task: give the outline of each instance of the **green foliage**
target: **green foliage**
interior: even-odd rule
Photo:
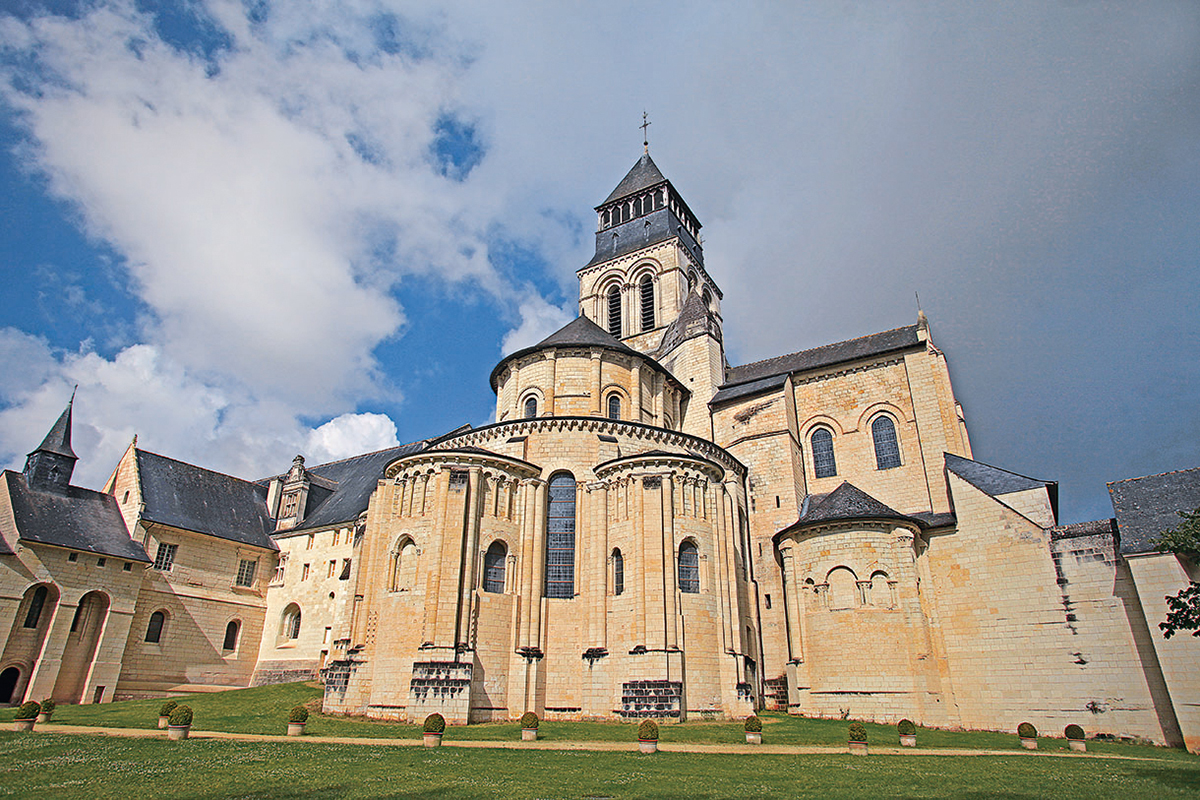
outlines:
[[[529,712],[525,712],[520,719],[520,724],[523,729],[537,729],[539,726],[539,718],[537,714],[531,711]]]
[[[1178,516],[1185,520],[1175,528],[1164,531],[1151,543],[1160,550],[1170,552],[1185,556],[1195,562],[1200,562],[1200,507],[1190,512],[1178,512]]]
[[[41,710],[41,705],[35,701],[27,701],[21,705],[16,714],[16,719],[21,720],[25,720],[36,719]]]
[[[169,725],[178,727],[181,726],[191,726],[193,719],[193,711],[188,705],[178,705],[171,713],[169,717]]]
[[[1037,730],[1031,723],[1023,722],[1019,724],[1017,731],[1019,738],[1031,739],[1037,737]]]
[[[165,716],[169,717],[180,704],[174,699],[171,699],[164,702],[161,707],[159,713],[160,716]]]
[[[56,707],[55,701],[51,698],[46,698],[41,703],[41,712],[48,715],[52,714]]]
[[[898,733],[901,735],[916,735],[916,726],[910,719],[902,719],[897,726]]]
[[[650,719],[646,719],[639,724],[638,731],[638,739],[648,741],[657,741],[659,737],[659,729],[657,723]]]
[[[1070,724],[1065,727],[1064,734],[1067,739],[1074,740],[1081,740],[1085,739],[1085,732],[1078,724]]]
[[[1192,630],[1192,635],[1200,638],[1200,583],[1193,582],[1176,595],[1165,597],[1168,607],[1167,619],[1159,625],[1166,639],[1180,631]],[[1163,531],[1153,543],[1158,549],[1183,556],[1200,565],[1200,507],[1190,512],[1177,512],[1184,521],[1176,528]]]
[[[745,719],[745,731],[749,733],[761,733],[762,729],[762,723],[760,718],[754,714]]]
[[[849,740],[853,742],[867,742],[867,733],[865,727],[860,722],[854,722],[849,727]]]
[[[309,711],[304,705],[297,705],[291,709],[289,716],[289,723],[302,724],[307,722],[309,717]]]
[[[444,718],[440,713],[433,713],[426,717],[424,721],[423,730],[424,733],[433,733],[440,734],[444,733],[446,725]]]

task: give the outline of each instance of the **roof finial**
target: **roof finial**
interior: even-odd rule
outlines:
[[[73,402],[75,398],[79,384],[75,384],[73,390],[72,395],[68,404],[69,406],[73,406]]]
[[[644,145],[644,153],[648,155],[648,133],[647,129],[651,123],[648,120],[648,116],[646,111],[643,111],[643,123],[640,127],[643,129]]]

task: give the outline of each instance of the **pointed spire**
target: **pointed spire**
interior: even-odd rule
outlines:
[[[72,409],[76,391],[73,391],[70,401],[41,444],[34,452],[44,452],[56,454],[73,459],[78,459],[71,446],[72,418]]]

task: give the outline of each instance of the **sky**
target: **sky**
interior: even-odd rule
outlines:
[[[577,271],[593,254],[596,206],[642,154],[642,111],[649,113],[650,153],[702,221],[707,269],[722,288],[727,357],[735,365],[914,323],[918,294],[936,345],[946,353],[976,459],[1060,485],[1062,523],[1111,517],[1105,482],[1200,465],[1200,3],[1190,2],[777,2],[633,3],[182,0],[3,1],[0,19],[0,466],[19,469],[78,387],[74,418],[77,484],[100,487],[136,433],[139,447],[250,479],[285,471],[298,451],[314,464],[491,421],[495,409],[487,375],[503,354],[536,342],[576,316]]]

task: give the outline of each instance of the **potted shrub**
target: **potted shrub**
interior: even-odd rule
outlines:
[[[170,714],[168,726],[168,738],[171,740],[184,740],[189,737],[190,729],[193,719],[193,713],[189,706],[185,705],[177,705]]]
[[[446,725],[444,718],[440,713],[433,713],[426,717],[423,727],[423,739],[425,747],[437,747],[441,745],[442,739]]]
[[[299,736],[304,735],[306,725],[309,715],[308,709],[304,705],[299,705],[292,708],[289,715],[287,731],[287,736]]]
[[[762,740],[762,722],[756,715],[752,715],[746,718],[744,725],[745,734],[747,743],[754,744],[761,744]]]
[[[1037,749],[1037,730],[1031,723],[1025,722],[1021,722],[1017,728],[1017,732],[1023,748],[1032,750]]]
[[[41,707],[37,719],[37,723],[45,723],[50,722],[53,713],[56,707],[55,701],[51,698],[46,698],[40,703]]]
[[[41,707],[39,703],[35,701],[27,701],[20,706],[15,717],[13,727],[13,731],[32,731],[37,718],[40,712]]]
[[[1064,734],[1072,751],[1086,752],[1085,732],[1079,725],[1071,724],[1064,729]]]
[[[172,699],[164,702],[160,708],[160,712],[158,722],[158,729],[165,729],[168,727],[170,715],[179,705],[177,701]]]
[[[865,755],[868,753],[867,740],[867,733],[865,728],[860,722],[854,722],[849,727],[849,749],[850,753],[858,755]]]
[[[901,720],[897,725],[897,729],[899,736],[901,745],[907,747],[916,747],[916,726],[912,721],[906,718]]]
[[[645,719],[639,725],[638,730],[639,752],[644,753],[655,753],[657,750],[659,735],[659,731],[657,723],[649,719]]]
[[[520,719],[522,731],[522,741],[533,741],[537,739],[538,729],[540,720],[536,713],[530,711],[524,713]]]

